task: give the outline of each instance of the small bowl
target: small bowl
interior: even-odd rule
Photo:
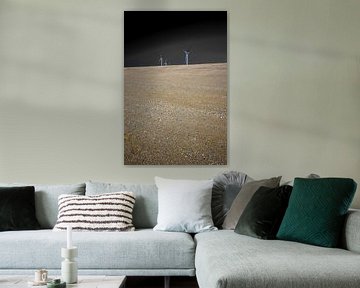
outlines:
[[[54,279],[54,280],[47,283],[47,288],[66,288],[66,282],[61,282],[61,280],[59,279]]]

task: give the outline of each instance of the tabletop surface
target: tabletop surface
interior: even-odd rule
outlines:
[[[121,288],[125,287],[126,276],[98,276],[80,275],[78,278],[78,283],[74,284],[68,284],[66,288],[86,288],[84,287],[91,288]],[[45,285],[40,285],[34,286],[32,285],[34,280],[32,276],[26,275],[27,276],[15,275],[10,275],[8,276],[0,275],[0,288],[39,287],[37,288],[48,287]],[[59,277],[51,277],[50,275],[49,279],[55,279]]]

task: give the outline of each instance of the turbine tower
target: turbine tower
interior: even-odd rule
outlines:
[[[189,61],[189,57],[190,51],[188,50],[184,50],[185,56],[185,63],[187,66]]]
[[[160,66],[163,66],[163,59],[162,55],[160,55],[159,62],[160,62]]]

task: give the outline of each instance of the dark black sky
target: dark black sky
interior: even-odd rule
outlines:
[[[227,62],[227,11],[124,11],[124,63],[125,67],[143,66],[153,66],[160,65],[159,60],[161,54],[170,65],[181,64],[185,64],[185,58],[183,50],[190,50],[189,60],[189,64],[210,63],[222,63]]]

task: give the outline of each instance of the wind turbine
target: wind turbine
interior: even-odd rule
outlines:
[[[189,59],[189,55],[191,51],[189,50],[184,50],[185,56],[185,64],[188,65]]]
[[[163,66],[163,59],[162,55],[160,55],[159,62],[160,62],[160,66]]]

